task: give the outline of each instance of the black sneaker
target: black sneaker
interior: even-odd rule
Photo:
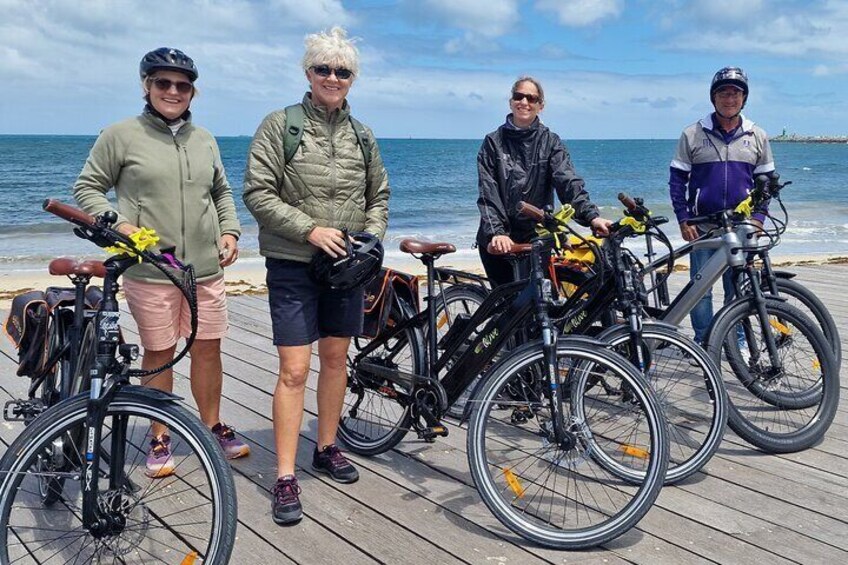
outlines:
[[[303,515],[301,503],[299,497],[301,490],[294,475],[288,475],[283,477],[278,478],[272,492],[274,498],[272,506],[272,513],[274,521],[279,525],[291,525],[300,521]]]
[[[356,482],[359,478],[359,474],[355,467],[349,462],[335,444],[325,446],[324,451],[318,451],[317,446],[313,456],[312,466],[313,470],[326,473],[335,481],[341,483],[351,483]]]

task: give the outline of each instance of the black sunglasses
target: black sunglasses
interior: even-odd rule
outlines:
[[[156,78],[151,81],[156,87],[158,89],[167,92],[173,85],[179,94],[186,94],[192,92],[193,88],[193,84],[185,81],[173,81],[163,78]]]
[[[335,74],[336,78],[340,80],[346,80],[351,78],[353,74],[351,70],[344,68],[338,68],[334,69],[326,65],[321,65],[317,66],[312,66],[311,69],[314,73],[324,78],[328,77],[332,74]]]
[[[512,100],[517,102],[522,100],[526,98],[529,104],[533,104],[537,103],[541,101],[540,97],[535,95],[519,92],[514,92],[511,97]]]

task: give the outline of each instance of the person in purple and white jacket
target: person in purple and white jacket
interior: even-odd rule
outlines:
[[[724,67],[713,76],[710,89],[710,99],[715,111],[685,129],[680,137],[675,155],[670,166],[670,195],[683,240],[691,241],[701,236],[698,228],[687,223],[688,219],[734,207],[747,197],[756,176],[774,171],[773,157],[766,132],[741,114],[749,95],[748,78],[742,69],[735,67]],[[708,292],[690,313],[696,341],[702,344],[712,319],[712,295]],[[713,252],[709,250],[697,250],[690,254],[690,277],[694,277]],[[723,279],[726,302],[734,297],[731,272],[727,271]],[[755,210],[754,218],[761,223],[765,210]]]

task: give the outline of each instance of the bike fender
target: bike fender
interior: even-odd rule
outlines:
[[[790,272],[779,270],[774,270],[773,272],[776,278],[781,279],[791,279],[795,278],[798,274]]]
[[[178,403],[184,399],[183,397],[170,393],[151,388],[138,385],[128,385],[121,387],[120,393],[144,397],[153,401],[162,402]]]
[[[603,342],[607,341],[611,335],[617,334],[619,332],[629,332],[629,325],[622,323],[606,328],[599,334],[595,337]],[[672,331],[679,332],[680,330],[679,326],[660,320],[651,319],[643,321],[643,327],[661,327]]]

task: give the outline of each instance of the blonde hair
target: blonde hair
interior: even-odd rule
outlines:
[[[314,66],[326,65],[336,68],[345,68],[353,72],[354,76],[359,75],[359,52],[355,45],[355,39],[348,39],[346,30],[338,26],[334,26],[330,30],[308,35],[303,39],[306,49],[302,61],[303,70],[307,71]]]

